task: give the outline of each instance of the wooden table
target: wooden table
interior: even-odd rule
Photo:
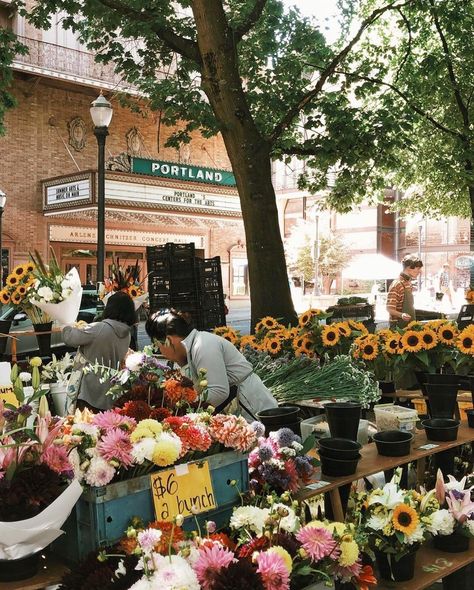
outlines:
[[[38,334],[35,330],[29,330],[27,331],[13,331],[7,335],[11,340],[11,362],[13,363],[17,362],[17,345],[18,339],[22,336],[29,336]],[[50,334],[61,332],[63,328],[56,327],[49,331],[40,332],[39,334]]]
[[[413,440],[410,454],[402,457],[387,457],[379,455],[375,443],[364,445],[360,452],[362,456],[355,473],[351,475],[340,477],[321,476],[299,491],[295,498],[302,501],[322,493],[329,493],[334,514],[336,520],[343,521],[344,519],[338,488],[354,481],[379,472],[389,470],[410,462],[419,460],[431,455],[474,441],[474,429],[468,427],[466,423],[460,423],[457,440],[448,442],[436,442],[428,441],[424,431],[417,431]],[[427,444],[432,444],[438,446],[428,449],[419,448]]]
[[[59,583],[63,575],[70,570],[56,557],[46,552],[41,558],[42,562],[38,574],[31,578],[25,580],[14,582],[6,582],[0,583],[0,590],[40,590]]]

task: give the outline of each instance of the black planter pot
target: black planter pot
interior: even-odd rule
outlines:
[[[376,561],[379,572],[381,578],[388,581],[394,581],[398,582],[411,580],[414,576],[416,555],[417,549],[405,555],[396,562],[394,554],[388,554],[375,550]]]
[[[425,383],[424,387],[428,400],[428,409],[431,418],[453,418],[454,416],[457,403],[457,397],[459,386],[458,384],[453,385],[441,384]]]
[[[336,580],[335,579],[334,586],[334,590],[356,590],[356,586],[350,582],[343,582]]]
[[[358,463],[360,459],[360,455],[353,459],[336,459],[332,457],[327,457],[320,449],[321,473],[324,475],[332,477],[340,477],[352,475],[356,472]]]
[[[468,424],[470,428],[474,428],[474,410],[466,410],[466,412],[465,412],[467,416]]]
[[[40,551],[22,559],[10,560],[0,560],[0,582],[11,582],[28,579],[34,576],[38,573],[40,562]]]
[[[340,438],[345,438],[350,440],[357,441],[358,430],[361,414],[361,405],[356,403],[346,402],[332,402],[325,404],[325,410],[329,426],[331,437]]]
[[[352,440],[340,438],[320,438],[318,444],[320,451],[327,457],[332,457],[336,459],[344,459],[348,460],[355,459],[360,457],[359,452],[361,448],[361,444]]]
[[[396,393],[396,389],[395,382],[393,381],[379,381],[379,388],[383,395],[384,394]]]
[[[298,430],[297,434],[300,434],[300,421],[299,416],[300,409],[295,406],[280,406],[280,407],[263,410],[257,414],[258,420],[264,424],[267,437],[269,432],[276,431],[284,427],[290,428],[295,432],[294,428]]]
[[[458,429],[460,424],[459,420],[435,418],[436,419],[425,420],[421,423],[424,429],[428,440],[435,441],[453,441],[457,439]]]
[[[437,472],[438,468],[442,473],[446,482],[449,474],[454,474],[454,467],[455,459],[457,452],[457,448],[452,448],[435,454],[434,458],[435,468]]]
[[[415,376],[420,386],[426,383],[444,385],[460,385],[460,376],[455,374],[437,373],[429,373],[425,372],[415,371]]]
[[[448,535],[438,535],[433,538],[433,545],[436,549],[450,553],[458,553],[466,551],[469,549],[469,538],[457,532],[453,532],[452,534]]]
[[[0,334],[9,334],[12,322],[11,320],[0,320]],[[5,353],[8,341],[8,337],[4,336],[0,336],[0,360],[3,360]]]
[[[405,432],[398,430],[388,430],[384,431],[378,432],[373,435],[373,439],[376,443],[378,454],[384,456],[390,456],[395,457],[407,455],[410,453],[410,448],[413,437],[413,433]]]
[[[34,332],[35,330],[40,356],[43,357],[51,357],[51,333],[41,334],[44,332],[51,332],[52,326],[52,322],[48,322],[40,324],[33,324]]]

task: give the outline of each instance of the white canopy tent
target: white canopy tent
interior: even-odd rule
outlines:
[[[349,265],[341,272],[344,279],[372,280],[394,279],[398,277],[402,269],[401,263],[386,256],[381,254],[369,254],[358,255],[352,259]]]

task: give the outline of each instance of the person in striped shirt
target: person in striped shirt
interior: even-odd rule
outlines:
[[[413,289],[412,282],[420,275],[423,264],[419,257],[409,254],[404,257],[402,261],[403,270],[398,279],[394,280],[389,289],[386,308],[389,313],[390,325],[393,327],[397,326],[403,328],[411,321],[416,319],[414,304]]]

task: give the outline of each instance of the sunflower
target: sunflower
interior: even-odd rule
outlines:
[[[338,329],[331,325],[328,325],[323,327],[321,335],[323,346],[334,346],[339,343],[340,338],[340,334]]]
[[[313,351],[309,351],[302,347],[298,348],[297,347],[294,351],[295,357],[299,357],[303,355],[307,356],[307,357],[311,358],[314,356],[314,352]]]
[[[449,323],[445,323],[438,328],[438,337],[440,341],[446,344],[454,344],[456,338],[458,334],[456,327]]]
[[[1,303],[6,305],[7,304],[10,302],[10,297],[9,293],[5,290],[4,289],[0,291],[0,301]]]
[[[226,326],[221,326],[214,328],[213,333],[217,335],[221,335],[227,332],[230,329]]]
[[[241,350],[245,348],[247,346],[252,346],[255,344],[256,340],[255,336],[251,335],[245,335],[241,337],[240,342],[240,348]],[[220,335],[220,333],[217,333],[216,330],[221,330],[222,328],[221,326],[220,328],[216,328],[214,331],[215,334]]]
[[[35,264],[32,262],[28,262],[27,264],[26,262],[25,269],[26,273],[32,273],[36,268]]]
[[[26,294],[27,290],[27,289],[26,285],[19,285],[16,290],[16,292],[20,294],[22,297]]]
[[[367,335],[368,331],[366,327],[362,322],[358,322],[354,320],[348,320],[348,324],[351,329],[353,330],[362,332],[362,333]]]
[[[17,265],[12,271],[10,274],[15,276],[19,279],[23,278],[28,271],[26,269],[25,265]]]
[[[261,319],[259,323],[256,325],[261,325],[261,327],[268,329],[276,328],[278,326],[278,322],[273,317],[269,316],[265,316],[265,317]]]
[[[351,335],[351,329],[347,321],[342,321],[344,322],[338,322],[338,323],[334,325],[338,327],[337,328],[341,336],[348,337]]]
[[[293,327],[289,329],[287,333],[289,335],[286,337],[293,339],[297,337],[299,333],[299,331],[298,327]]]
[[[438,340],[436,333],[431,329],[427,328],[419,332],[422,342],[422,347],[427,350],[429,350],[437,346]]]
[[[266,349],[270,354],[274,355],[278,354],[281,350],[282,349],[282,345],[280,339],[276,338],[269,338],[267,339],[266,340]]]
[[[361,346],[361,357],[365,360],[373,360],[377,357],[378,353],[378,346],[376,342],[370,340],[366,340]]]
[[[134,298],[138,296],[139,292],[139,290],[134,286],[130,286],[127,290],[128,293],[131,298]]]
[[[11,296],[11,302],[15,305],[19,305],[23,299],[21,295],[15,290]]]
[[[308,337],[306,336],[305,335],[301,344],[301,348],[307,353],[311,352],[312,350],[313,343],[311,339]]]
[[[396,506],[393,512],[392,521],[394,528],[408,536],[413,534],[416,529],[419,522],[419,518],[415,509],[408,505],[403,503]]]
[[[314,317],[317,317],[321,312],[321,310],[313,308],[310,308],[299,316],[298,323],[300,327],[304,327],[308,325]]]
[[[404,352],[415,352],[413,353],[419,352],[422,348],[422,344],[420,332],[412,330],[407,330],[401,338],[400,342]]]
[[[457,341],[457,348],[463,353],[469,355],[474,355],[474,336],[472,332],[468,329],[464,329],[459,335]]]
[[[236,343],[238,340],[238,338],[236,334],[232,330],[228,330],[227,332],[222,334],[221,337],[227,340],[233,344],[237,344]]]
[[[401,339],[400,334],[396,333],[392,333],[389,335],[387,335],[385,342],[385,351],[390,354],[397,354],[399,351],[400,337]]]
[[[10,273],[7,277],[6,281],[6,285],[11,287],[15,287],[19,282],[19,278],[15,275],[12,273]]]
[[[296,337],[295,337],[292,342],[292,347],[293,345],[294,350],[301,348],[304,340],[305,338],[305,336],[301,335]]]
[[[407,329],[411,329],[415,327],[421,328],[422,326],[422,325],[419,321],[413,320],[409,322],[406,327]]]

